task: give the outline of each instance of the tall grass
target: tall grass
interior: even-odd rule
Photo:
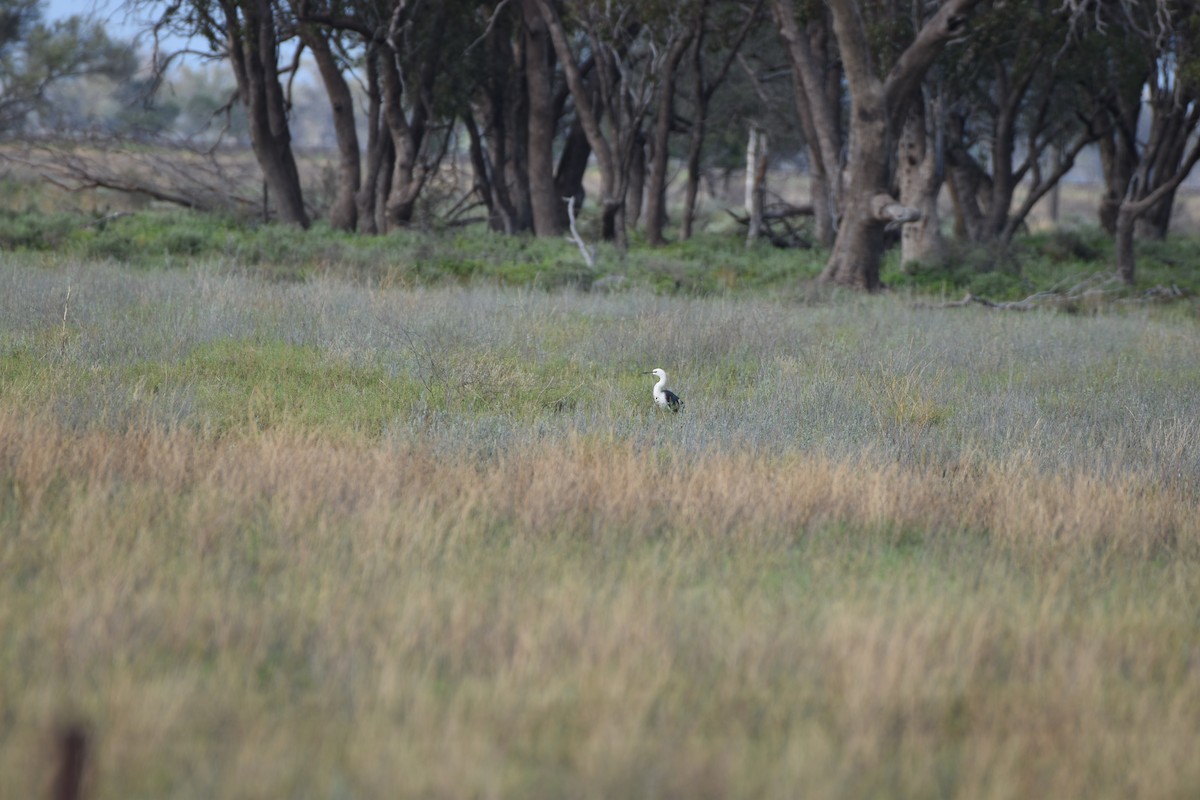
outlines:
[[[0,782],[6,796],[38,796],[48,784],[53,729],[63,720],[83,720],[95,744],[87,784],[92,797],[1187,797],[1199,792],[1200,666],[1199,330],[1190,316],[1130,309],[1090,317],[919,309],[901,296],[808,302],[525,291],[487,286],[373,289],[332,279],[280,285],[204,268],[150,273],[70,263],[53,269],[7,266],[0,281]],[[681,416],[656,414],[644,369],[665,367],[688,407]]]

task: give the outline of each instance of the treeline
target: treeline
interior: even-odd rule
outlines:
[[[157,19],[156,33],[198,37],[233,68],[254,151],[279,220],[302,227],[310,223],[291,142],[287,85],[305,54],[317,65],[338,140],[337,185],[326,215],[336,228],[375,233],[409,224],[456,131],[467,136],[475,194],[497,232],[559,236],[584,201],[583,175],[590,161],[599,169],[600,187],[594,202],[605,238],[621,244],[636,225],[651,244],[663,243],[670,164],[682,164],[686,189],[677,229],[684,238],[691,230],[711,103],[721,84],[737,72],[765,117],[784,115],[802,132],[810,175],[815,236],[831,253],[824,280],[871,289],[877,286],[885,230],[900,227],[905,260],[929,260],[943,247],[936,198],[944,186],[953,201],[954,235],[978,243],[1005,243],[1018,232],[1035,203],[1052,191],[1086,147],[1098,148],[1105,184],[1096,209],[1099,223],[1116,237],[1119,274],[1132,283],[1134,235],[1165,236],[1176,189],[1200,155],[1193,135],[1200,120],[1197,3],[1190,0],[947,0],[915,3],[910,0],[401,0],[130,0]],[[764,87],[781,77],[791,81],[784,100]],[[355,104],[354,81],[365,91],[366,104]],[[366,142],[360,141],[360,114],[366,114]]]

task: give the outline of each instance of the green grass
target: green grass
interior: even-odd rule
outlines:
[[[1038,292],[1066,290],[1111,274],[1115,263],[1112,240],[1096,228],[1082,228],[1045,232],[1019,237],[1005,249],[994,246],[980,247],[949,241],[944,257],[936,263],[901,271],[898,261],[898,251],[891,251],[883,269],[884,282],[898,288],[960,296],[968,292],[997,301],[1020,300]],[[1195,269],[1195,237],[1179,236],[1164,242],[1138,241],[1137,284],[1133,289],[1124,289],[1112,283],[1105,288],[1111,295],[1128,296],[1151,287],[1177,287],[1193,298],[1200,292],[1200,270]]]
[[[270,280],[303,281],[323,274],[382,285],[427,285],[481,281],[551,290],[566,287],[587,288],[602,277],[623,276],[627,285],[646,287],[661,293],[702,295],[772,291],[795,293],[798,286],[819,274],[828,254],[820,250],[780,250],[763,243],[749,249],[737,233],[711,233],[656,249],[637,242],[624,254],[606,245],[597,246],[597,266],[589,269],[571,241],[499,236],[478,228],[448,232],[399,231],[379,238],[334,232],[320,224],[305,233],[218,215],[142,211],[121,216],[23,213],[0,211],[0,244],[6,249],[51,261],[61,257],[114,262],[145,269],[178,268],[200,265],[251,273]],[[1090,276],[1112,269],[1111,243],[1094,231],[1066,231],[1025,237],[1004,252],[950,243],[946,258],[912,273],[899,269],[897,251],[890,251],[883,268],[884,281],[894,288],[955,295],[968,291],[998,300],[1019,299],[1040,290],[1069,288]],[[1138,286],[1178,286],[1194,296],[1200,286],[1188,238],[1176,238],[1164,243],[1143,243]]]

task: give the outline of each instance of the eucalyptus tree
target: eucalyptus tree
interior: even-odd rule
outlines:
[[[449,141],[448,131],[454,120],[466,112],[472,62],[465,55],[472,37],[479,32],[476,4],[463,0],[314,0],[296,3],[297,21],[302,25],[317,25],[359,36],[364,55],[369,105],[368,168],[358,206],[372,206],[377,198],[383,198],[382,229],[406,226],[412,221],[418,198],[436,172]]]
[[[522,40],[518,47],[524,58],[525,98],[528,114],[524,134],[525,138],[524,157],[526,188],[534,232],[540,236],[556,236],[563,232],[563,219],[560,211],[562,200],[555,181],[553,147],[557,126],[557,115],[555,111],[554,82],[555,50],[547,23],[536,0],[521,0]]]
[[[1108,234],[1115,234],[1119,209],[1135,170],[1139,152],[1138,131],[1142,110],[1143,91],[1155,68],[1154,49],[1145,47],[1142,35],[1127,25],[1108,25],[1098,31],[1089,26],[1079,26],[1079,19],[1074,19],[1077,28],[1071,35],[1080,40],[1080,46],[1092,53],[1085,92],[1094,101],[1106,120],[1097,143],[1103,175],[1104,187],[1097,212],[1099,224]]]
[[[295,66],[280,65],[281,46],[285,36],[277,23],[275,8],[269,0],[178,0],[174,2],[157,2],[153,0],[135,0],[135,5],[158,10],[155,34],[170,33],[190,38],[197,37],[207,43],[209,57],[228,60],[237,83],[237,98],[245,108],[253,151],[261,169],[269,196],[282,222],[306,229],[311,222],[305,206],[297,165],[291,146],[287,99],[279,75],[294,72]]]
[[[318,68],[330,106],[338,152],[335,194],[328,213],[331,227],[339,230],[354,231],[358,223],[358,195],[361,188],[361,158],[353,96],[346,75],[350,68],[344,33],[334,28],[309,22],[300,22],[312,5],[312,0],[286,0],[289,13],[287,20],[294,28],[296,35],[311,54]],[[340,13],[341,0],[332,0],[333,10]]]
[[[871,290],[881,288],[879,272],[885,226],[916,221],[920,212],[900,204],[891,194],[894,178],[894,147],[911,103],[917,97],[928,69],[951,40],[966,33],[969,14],[981,0],[949,0],[909,16],[897,16],[893,22],[904,34],[902,41],[891,35],[891,43],[903,42],[902,48],[874,53],[863,2],[859,0],[828,0],[833,30],[841,60],[850,101],[844,191],[837,235],[821,281]]]
[[[568,222],[563,198],[569,196],[582,203],[582,182],[591,147],[572,119],[568,89],[544,19],[535,0],[500,0],[480,5],[480,16],[486,19],[483,33],[467,50],[479,50],[484,58],[475,61],[470,115],[464,118],[472,143],[472,157],[479,191],[486,194],[492,228],[508,233],[532,230],[537,236],[560,236]],[[582,74],[590,73],[590,61],[580,65]]]
[[[945,177],[944,129],[945,113],[944,83],[938,79],[927,83],[920,95],[914,98],[903,123],[897,147],[896,181],[899,202],[905,207],[915,209],[919,218],[901,226],[901,263],[907,270],[914,264],[935,262],[941,258],[944,248],[938,199]]]
[[[687,126],[688,137],[685,196],[680,225],[680,238],[686,240],[692,233],[700,182],[702,153],[709,124],[709,108],[715,94],[725,81],[747,38],[759,21],[763,0],[757,0],[749,5],[705,0],[693,6],[690,67],[691,79],[690,106],[691,118]],[[716,69],[710,69],[710,61],[716,61]]]
[[[111,40],[103,26],[80,15],[75,15],[53,22],[43,20],[41,0],[0,0],[0,134],[20,128],[34,114],[40,113],[44,116],[50,109],[52,87],[70,79],[99,74],[129,81],[136,68],[135,56],[129,43]]]
[[[1115,247],[1118,276],[1127,284],[1135,282],[1135,234],[1138,221],[1149,216],[1151,232],[1158,236],[1165,235],[1176,190],[1200,159],[1200,140],[1195,136],[1200,124],[1200,4],[1191,0],[1113,0],[1099,5],[1098,11],[1071,0],[1069,4],[1079,25],[1121,25],[1153,53],[1153,67],[1149,70],[1143,93],[1150,116],[1149,134],[1145,141],[1135,140],[1135,165],[1117,210],[1115,225]]]
[[[665,244],[664,229],[666,218],[666,187],[670,152],[669,140],[675,119],[675,84],[680,65],[696,33],[694,20],[708,0],[695,0],[680,3],[650,21],[649,28],[657,30],[658,46],[665,49],[655,105],[651,146],[653,159],[646,191],[646,240],[653,246]]]
[[[1033,208],[1069,172],[1079,154],[1104,134],[1107,123],[1092,93],[1108,91],[1088,80],[1095,69],[1094,54],[1069,35],[1069,18],[1058,0],[1034,0],[1018,4],[998,4],[975,26],[962,58],[947,59],[943,69],[952,106],[946,126],[949,184],[960,231],[973,242],[1009,242],[1025,222]],[[1017,188],[1025,183],[1022,202],[1016,203]]]
[[[1115,230],[1120,254],[1122,247],[1131,252],[1129,228],[1133,226],[1139,237],[1161,239],[1168,233],[1177,188],[1190,172],[1196,161],[1194,157],[1197,131],[1200,126],[1200,6],[1194,2],[1122,4],[1120,11],[1125,17],[1124,30],[1141,34],[1144,49],[1154,53],[1154,62],[1146,73],[1143,95],[1149,116],[1149,131],[1145,139],[1135,139],[1135,165],[1117,211]],[[1133,266],[1131,258],[1126,265],[1131,283]]]
[[[508,233],[532,230],[538,236],[560,236],[568,223],[564,197],[572,197],[580,208],[584,200],[583,181],[591,149],[570,101],[571,93],[537,0],[498,0],[480,5],[478,16],[485,21],[481,35],[466,49],[472,54],[471,114],[464,117],[471,145],[477,187],[487,203],[492,228]],[[579,65],[580,76],[596,104],[600,102],[592,76],[594,61],[586,55]]]
[[[793,0],[771,0],[772,13],[786,48],[792,74],[797,113],[808,146],[815,236],[819,244],[827,247],[833,245],[842,204],[842,187],[844,149],[842,116],[843,94],[841,70],[832,35],[832,18],[827,4],[810,2],[797,3]]]
[[[461,0],[386,3],[368,1],[359,7],[372,13],[377,57],[382,116],[391,137],[395,158],[385,209],[385,217],[388,229],[411,224],[419,196],[436,171],[445,152],[431,135],[435,127],[448,128],[460,109],[458,104],[462,97],[456,90],[455,79],[461,79],[455,57],[466,49],[471,4]],[[444,145],[448,140],[444,135],[440,143]]]
[[[643,122],[651,107],[666,54],[656,45],[643,20],[654,15],[658,4],[626,0],[619,2],[592,0],[567,0],[561,9],[551,0],[536,0],[557,58],[562,67],[578,119],[599,167],[601,178],[600,197],[602,237],[624,247],[626,243],[626,198],[632,168],[644,139]],[[590,59],[593,63],[594,88],[584,81],[583,66]]]

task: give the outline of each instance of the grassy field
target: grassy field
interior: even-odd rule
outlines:
[[[978,308],[928,309],[912,295],[806,297],[804,292],[665,291],[656,274],[618,294],[510,285],[486,275],[433,282],[338,255],[338,268],[302,275],[196,245],[208,260],[162,255],[156,266],[26,252],[0,256],[0,780],[4,797],[45,797],[54,769],[54,731],[75,723],[89,733],[88,798],[681,798],[730,797],[1175,798],[1200,796],[1200,331],[1194,301],[1157,308],[1112,302],[1085,314],[1007,313]],[[646,369],[665,367],[688,408],[679,416],[655,413]]]

